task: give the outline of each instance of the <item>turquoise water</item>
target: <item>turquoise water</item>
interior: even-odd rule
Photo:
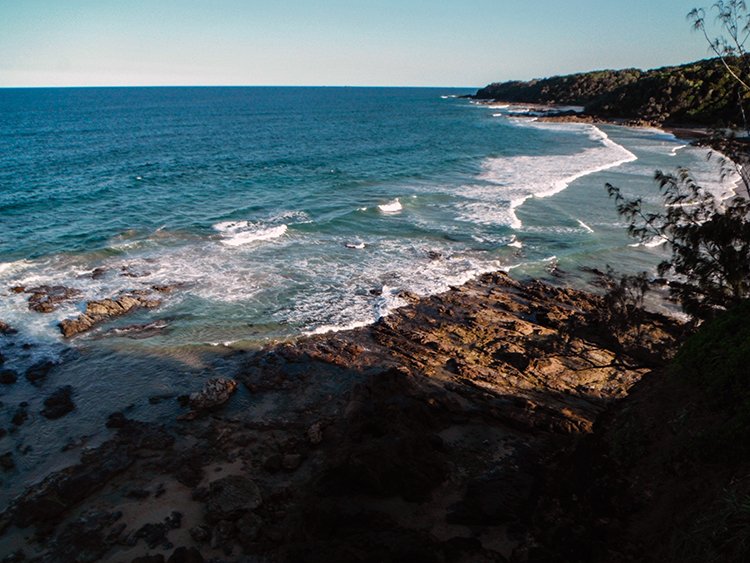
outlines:
[[[376,88],[74,88],[0,91],[0,318],[19,329],[19,335],[1,340],[7,366],[19,370],[45,357],[64,361],[51,375],[44,389],[67,383],[76,387],[78,410],[65,418],[65,427],[35,415],[43,394],[23,380],[2,390],[5,427],[16,403],[31,399],[32,421],[4,441],[19,445],[32,436],[40,445],[21,462],[20,472],[48,466],[51,448],[65,436],[96,433],[108,413],[131,404],[144,417],[163,416],[171,407],[146,405],[148,394],[191,390],[216,367],[211,351],[258,346],[268,340],[368,324],[403,303],[398,294],[404,289],[422,295],[441,291],[489,270],[508,269],[519,275],[543,275],[553,265],[568,273],[571,283],[586,284],[579,267],[614,265],[623,271],[654,270],[663,247],[633,247],[603,187],[608,180],[657,204],[653,169],[689,166],[707,179],[714,177],[704,153],[660,131],[586,125],[553,125],[506,117],[509,108],[477,105],[454,96],[465,90]],[[80,313],[86,301],[162,284],[183,283],[158,309],[140,312],[68,342],[62,340],[56,323]],[[80,297],[47,315],[28,311],[26,295],[10,292],[11,286],[62,285],[80,290]],[[110,329],[136,323],[156,323],[160,329],[146,339]],[[103,268],[103,276],[91,279],[94,268]]]

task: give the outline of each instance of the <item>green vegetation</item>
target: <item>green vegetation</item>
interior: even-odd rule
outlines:
[[[738,111],[738,99],[749,100],[748,92],[726,69],[721,59],[716,58],[687,64],[645,71],[635,69],[598,71],[523,82],[517,81],[491,84],[477,92],[476,99],[492,99],[510,102],[583,105],[587,114],[600,117],[645,120],[661,124],[689,124],[711,126],[736,126],[742,122],[741,115]]]
[[[706,433],[699,439],[700,445],[695,451],[711,459],[735,462],[750,460],[750,323],[750,301],[746,301],[719,317],[703,325],[699,331],[688,339],[678,352],[671,367],[672,375],[683,379],[700,388],[705,396],[710,409],[721,416],[721,420],[707,426]]]

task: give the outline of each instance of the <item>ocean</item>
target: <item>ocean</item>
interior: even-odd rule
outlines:
[[[664,131],[581,124],[549,124],[507,115],[524,108],[476,104],[459,96],[472,90],[437,88],[85,88],[0,90],[0,319],[19,331],[0,339],[3,367],[21,373],[17,384],[1,386],[0,427],[14,430],[0,440],[1,449],[18,451],[16,476],[2,481],[3,496],[73,458],[105,435],[106,415],[122,408],[137,418],[154,420],[175,415],[174,395],[195,390],[233,358],[231,350],[257,348],[270,341],[370,324],[404,303],[403,292],[424,295],[442,291],[488,271],[503,269],[521,277],[546,277],[554,267],[567,283],[586,288],[590,280],[580,267],[654,272],[665,251],[661,241],[634,246],[603,185],[609,181],[656,207],[659,202],[653,171],[688,167],[719,192],[731,190],[732,178],[720,182],[706,150],[692,147]],[[57,323],[80,314],[87,301],[166,284],[179,284],[156,309],[138,311],[68,341],[62,338]],[[44,285],[77,289],[77,296],[48,314],[28,310],[28,294],[12,290]],[[43,398],[60,385],[73,385],[76,411],[52,422],[39,415]],[[26,368],[46,358],[60,363],[40,387],[22,377]],[[29,420],[16,429],[9,421],[21,402],[28,402]],[[245,391],[232,408],[253,406]]]

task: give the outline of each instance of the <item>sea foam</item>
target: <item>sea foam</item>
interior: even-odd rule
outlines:
[[[458,192],[470,200],[461,206],[462,210],[458,219],[485,224],[501,224],[517,229],[522,228],[522,223],[515,213],[516,209],[531,197],[543,198],[549,197],[564,190],[573,182],[585,176],[619,166],[638,159],[633,153],[611,140],[605,132],[595,126],[586,125],[528,124],[524,126],[542,127],[546,129],[576,131],[585,134],[598,145],[572,155],[497,157],[486,159],[482,164],[482,171],[477,178],[485,183],[465,186]]]

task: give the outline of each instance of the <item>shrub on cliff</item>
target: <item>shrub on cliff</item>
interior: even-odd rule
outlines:
[[[664,241],[670,251],[670,257],[658,265],[660,275],[673,275],[676,279],[670,285],[670,292],[688,314],[698,319],[710,318],[720,311],[734,307],[750,296],[750,200],[738,196],[728,201],[721,201],[695,181],[687,170],[681,169],[675,174],[656,173],[664,204],[662,209],[652,212],[645,210],[642,198],[627,201],[618,187],[607,184],[609,195],[614,198],[618,213],[628,221],[628,233],[641,242]],[[750,185],[744,187],[750,194]]]
[[[721,415],[722,420],[708,427],[699,440],[699,447],[694,450],[710,458],[731,461],[748,461],[750,456],[750,326],[747,321],[750,316],[750,300],[745,300],[729,311],[702,326],[699,331],[687,340],[675,357],[671,370],[674,376],[682,378],[694,384],[702,390],[708,402],[708,407]]]

